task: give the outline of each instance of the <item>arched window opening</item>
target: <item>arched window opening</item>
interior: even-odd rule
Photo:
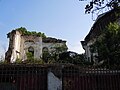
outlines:
[[[49,52],[48,48],[47,47],[43,47],[42,51],[45,52]]]
[[[42,55],[42,59],[47,63],[50,56],[49,51],[47,47],[43,47],[42,52],[43,52]]]
[[[30,46],[28,49],[28,51],[31,55],[32,56],[34,57],[34,48]]]

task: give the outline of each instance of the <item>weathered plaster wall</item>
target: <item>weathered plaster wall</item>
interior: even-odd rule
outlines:
[[[32,36],[24,36],[18,31],[14,31],[14,33],[11,33],[10,37],[10,41],[9,45],[10,47],[9,48],[13,51],[9,53],[11,53],[10,60],[12,62],[16,62],[14,61],[18,58],[22,60],[26,60],[27,58],[26,54],[28,51],[28,49],[30,46],[34,48],[34,58],[40,59],[40,58],[42,55],[42,38],[40,37],[30,35]]]
[[[84,46],[85,52],[85,53],[87,61],[91,62],[92,61],[91,58],[92,57],[96,55],[96,53],[91,52],[90,48],[91,50],[91,45],[93,45],[93,44],[96,40],[97,39],[93,39],[91,40],[85,44],[84,44],[83,48]]]
[[[54,50],[54,47],[59,46],[65,45],[66,43],[66,41],[64,41],[57,39],[53,38],[49,38],[43,39],[45,41],[42,41],[42,37],[40,37],[36,35],[23,35],[22,32],[15,30],[11,31],[9,34],[8,32],[9,43],[9,47],[7,52],[6,53],[6,60],[8,60],[8,62],[15,62],[15,61],[17,58],[22,60],[23,61],[27,59],[27,57],[26,53],[28,52],[28,48],[31,47],[33,48],[34,52],[34,58],[36,59],[40,59],[42,56],[42,49],[45,47],[47,47],[50,52]],[[47,43],[44,43],[45,42]]]
[[[52,72],[49,71],[48,74],[48,90],[62,90],[62,80],[61,80],[55,76]]]
[[[13,43],[13,44],[12,48],[13,46],[11,58],[11,62],[13,62],[18,58],[20,57],[20,45],[21,39],[21,35],[17,30],[14,36]]]
[[[34,58],[39,59],[40,59],[40,58],[42,55],[42,38],[41,37],[31,36],[22,36],[22,42],[21,46],[22,44],[21,50],[22,54],[21,52],[21,59],[25,60],[26,58],[27,60],[26,53],[28,52],[28,48],[31,47],[35,48],[34,49]]]

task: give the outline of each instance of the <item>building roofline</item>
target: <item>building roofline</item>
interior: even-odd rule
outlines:
[[[119,12],[120,11],[120,8],[117,9],[113,9],[111,10],[102,14],[99,15],[90,30],[89,33],[87,35],[84,40],[87,42],[90,40],[90,36],[94,32],[95,27],[98,25],[99,22],[110,14],[117,11]],[[119,11],[118,11],[119,10]]]
[[[42,41],[45,43],[66,43],[66,41],[64,40],[54,38],[50,37],[45,37],[47,38],[43,38]]]

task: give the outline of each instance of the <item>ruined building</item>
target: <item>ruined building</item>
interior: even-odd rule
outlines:
[[[48,51],[49,53],[53,51],[54,49],[55,51],[54,47],[59,46],[63,46],[67,48],[66,43],[67,42],[59,39],[47,37],[42,33],[32,32],[27,31],[25,28],[19,28],[15,30],[14,30],[7,34],[7,35],[9,39],[9,45],[8,50],[5,55],[5,60],[7,60],[9,62],[15,62],[17,58],[18,59],[19,59],[23,61],[27,59],[27,53],[29,53],[30,52],[33,56],[35,59],[39,59],[41,58],[44,51]]]
[[[82,40],[81,43],[83,47],[83,48],[85,51],[85,53],[87,61],[92,62],[96,62],[97,61],[95,57],[97,54],[97,52],[95,52],[95,53],[91,51],[91,47],[94,43],[96,40],[96,39],[100,37],[104,31],[106,27],[107,26],[111,23],[116,22],[120,23],[120,9],[119,8],[117,9],[113,9],[109,11],[98,16],[95,22],[91,28],[90,32],[88,34],[85,38],[83,42]]]

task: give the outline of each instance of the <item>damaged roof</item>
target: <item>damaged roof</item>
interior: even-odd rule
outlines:
[[[117,20],[119,17],[120,19],[120,15],[116,16],[118,14],[120,14],[120,8],[116,9],[113,9],[109,11],[98,16],[95,22],[91,28],[89,33],[88,34],[85,38],[86,43],[87,42],[94,38],[98,37],[103,29],[105,29],[107,25],[111,22],[113,22]]]

